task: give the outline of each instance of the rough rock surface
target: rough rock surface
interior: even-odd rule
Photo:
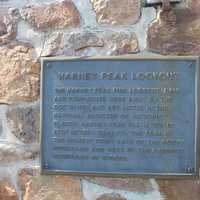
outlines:
[[[39,132],[40,114],[40,110],[39,103],[32,105],[23,107],[17,106],[10,106],[7,112],[7,117],[10,124],[10,127],[12,127],[12,133],[20,140],[25,143],[39,142]]]
[[[140,1],[138,0],[119,0],[121,1],[115,0],[91,0],[94,10],[96,13],[98,23],[102,24],[117,25],[130,25],[136,23],[140,16]]]
[[[11,9],[4,15],[0,13],[0,45],[3,45],[9,43],[10,41],[15,39],[17,34],[17,24],[19,17],[19,11],[16,9]]]
[[[97,198],[96,200],[125,200],[127,199],[118,194],[112,193],[110,194],[104,194]]]
[[[200,55],[200,13],[199,11],[200,7],[200,3],[197,1],[194,7],[194,0],[193,0],[191,5],[187,8],[180,8],[169,10],[163,10],[159,12],[157,20],[149,27],[148,34],[148,49],[151,51],[163,54],[182,55]]]
[[[47,31],[50,29],[60,29],[68,27],[72,28],[80,25],[80,17],[79,13],[77,9],[71,0],[64,0],[66,1],[59,2],[57,3],[45,4],[30,6],[23,8],[21,14],[24,20],[25,19],[32,26],[41,31]]]
[[[7,34],[7,29],[5,21],[4,23],[4,18],[2,15],[0,18],[0,36],[2,36],[6,34]]]
[[[131,33],[121,32],[123,31],[118,32],[110,31],[110,35],[109,33],[107,37],[105,35],[106,52],[110,54],[111,55],[120,55],[130,53],[135,53],[139,51],[139,49],[137,37],[135,33]]]
[[[38,62],[34,58],[34,51],[33,47],[29,44],[25,43],[14,42],[9,44],[6,46],[0,46],[0,67],[1,65],[0,72],[0,103],[8,103],[20,101],[27,101],[36,100],[39,95],[39,80],[40,66]]]
[[[162,193],[165,198],[165,200],[190,200],[188,199],[195,200],[199,200],[200,198],[200,180],[157,180],[157,182],[159,185],[160,192]]]
[[[59,32],[57,32],[50,34],[48,37],[48,39],[46,39],[41,53],[41,56],[50,56],[59,55],[59,52],[62,52],[64,47],[64,34]]]
[[[102,47],[104,44],[103,39],[99,38],[97,34],[87,31],[83,32],[75,33],[71,34],[71,35],[69,39],[70,44],[71,44],[75,51],[76,51],[89,47]]]
[[[42,51],[42,56],[62,55],[75,56],[87,56],[96,55],[96,52],[98,52],[98,55],[118,55],[130,53],[135,53],[139,51],[138,41],[135,33],[130,33],[123,31],[104,31],[99,33],[94,31],[81,31],[75,32],[65,34],[61,33],[54,33],[50,39],[46,41],[44,47]]]
[[[3,180],[5,179],[1,180],[0,181],[0,199],[3,200],[19,200],[17,193],[15,189],[8,180]]]
[[[33,169],[22,169],[18,174],[18,183],[23,194],[23,200],[76,200],[81,200],[82,196],[81,189],[80,180],[67,176],[46,176],[42,175],[37,171]]]
[[[36,145],[29,147],[16,144],[12,144],[6,143],[1,142],[0,145],[0,163],[4,163],[3,162],[7,163],[15,161],[22,160],[35,159],[38,154],[39,150],[39,146],[37,145]]]
[[[97,184],[106,187],[118,190],[122,190],[134,192],[135,191],[145,193],[153,191],[152,185],[151,184],[149,180],[149,179],[130,178],[100,178],[102,177],[94,178],[87,177],[85,178],[89,181]]]

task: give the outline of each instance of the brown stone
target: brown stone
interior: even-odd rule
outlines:
[[[126,200],[126,198],[125,198],[120,195],[115,193],[110,193],[112,194],[104,194],[97,198],[96,200]]]
[[[199,8],[200,8],[200,1],[198,0],[189,0],[185,1],[188,2],[191,7],[196,9]]]
[[[168,11],[161,11],[158,15],[158,19],[154,22],[152,24],[149,28],[148,33],[148,49],[154,52],[163,54],[182,55],[200,55],[200,14],[199,10],[200,8],[200,4],[197,4],[196,7],[180,8],[173,9]]]
[[[18,174],[18,183],[22,192],[23,200],[76,200],[81,200],[82,198],[80,180],[67,176],[54,176],[40,175],[40,174],[37,170],[29,169],[22,169]]]
[[[43,31],[47,31],[50,29],[58,29],[70,27],[70,28],[79,26],[80,24],[80,17],[79,13],[77,9],[71,0],[67,0],[58,3],[44,4],[32,6],[29,6],[22,9],[22,17],[26,20],[27,20],[29,24],[36,28],[38,30]]]
[[[89,181],[102,186],[107,187],[112,189],[129,191],[134,192],[138,192],[147,193],[153,191],[152,185],[151,184],[149,180],[149,179],[130,178],[104,178],[100,177],[96,178],[86,177],[84,178],[87,179]]]
[[[102,24],[117,25],[129,25],[133,24],[137,22],[140,16],[140,0],[119,0],[121,1],[115,0],[91,0],[94,10],[96,13],[98,23]]]
[[[195,180],[158,180],[157,183],[159,184],[160,192],[164,195],[165,199],[166,200],[199,200],[200,198],[200,180],[197,180],[193,179]]]
[[[18,195],[15,189],[12,185],[8,180],[3,180],[5,179],[1,180],[0,181],[0,200],[19,200]]]
[[[36,100],[39,95],[39,80],[40,66],[38,62],[33,58],[35,52],[33,48],[30,44],[24,43],[14,42],[16,43],[11,43],[5,46],[0,47],[0,67],[1,65],[0,72],[0,103],[10,103],[20,101],[29,101]]]
[[[28,143],[39,142],[39,132],[40,112],[40,107],[38,102],[37,104],[22,106],[15,106],[17,105],[10,106],[7,112],[7,118],[11,128],[12,133],[20,140],[25,143]]]

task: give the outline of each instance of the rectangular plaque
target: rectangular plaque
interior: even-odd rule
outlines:
[[[105,175],[119,176],[132,175],[155,176],[193,176],[198,175],[198,163],[197,159],[198,133],[198,109],[197,105],[198,99],[197,91],[199,63],[197,57],[130,57],[76,58],[43,58],[42,63],[41,86],[41,173],[56,173]]]

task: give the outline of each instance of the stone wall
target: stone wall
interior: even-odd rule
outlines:
[[[150,54],[154,53],[168,55],[200,55],[200,0],[186,0],[170,9],[166,5],[164,9],[159,7],[140,8],[140,0],[68,0],[62,1],[56,0],[0,0],[0,200],[165,200],[200,200],[200,179],[186,180],[164,180],[133,178],[102,178],[59,176],[42,176],[39,172],[39,106],[40,56],[56,56],[60,55],[73,56],[116,55],[129,54]]]

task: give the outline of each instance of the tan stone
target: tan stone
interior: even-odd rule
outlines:
[[[195,179],[191,180],[158,180],[157,183],[159,184],[160,192],[164,195],[165,199],[166,200],[199,200],[200,198],[200,180],[196,180]]]
[[[199,11],[200,7],[200,3],[187,8],[181,8],[173,9],[169,11],[161,11],[158,15],[158,19],[154,22],[152,24],[149,28],[148,33],[148,49],[151,51],[163,54],[182,55],[200,55],[200,13]],[[194,3],[195,1],[191,1]]]
[[[10,43],[9,45],[0,47],[0,67],[1,65],[0,72],[0,103],[10,103],[20,101],[29,101],[36,100],[39,95],[39,80],[40,66],[38,62],[34,58],[34,50],[32,46],[26,43],[14,42],[16,43]]]
[[[82,196],[81,189],[80,180],[67,176],[53,176],[41,175],[38,171],[31,169],[22,169],[18,174],[18,183],[23,194],[23,200],[76,200],[81,200]]]
[[[139,47],[137,37],[135,33],[133,33],[119,32],[109,31],[111,32],[106,35],[105,34],[105,38],[106,50],[107,54],[114,55],[118,55],[130,53],[135,53],[139,51]]]
[[[18,195],[15,189],[8,180],[2,179],[4,180],[0,180],[0,200],[19,200]]]
[[[140,16],[140,0],[95,0],[91,0],[94,10],[96,13],[98,23],[102,24],[117,25],[129,25],[133,24],[137,22]]]
[[[134,192],[138,192],[147,193],[153,191],[152,185],[151,184],[149,180],[149,179],[131,178],[108,178],[96,177],[98,178],[85,177],[87,180],[94,183],[102,186],[107,187],[112,189],[129,191]]]
[[[26,7],[22,9],[22,17],[26,20],[27,20],[29,24],[36,28],[38,30],[43,31],[47,31],[50,29],[59,29],[68,27],[73,28],[71,27],[76,27],[80,25],[80,17],[79,13],[77,9],[71,0],[65,0],[65,1],[57,3],[45,4],[38,5]]]
[[[104,194],[97,198],[96,200],[125,200],[127,199],[118,194],[112,193],[110,194]]]

